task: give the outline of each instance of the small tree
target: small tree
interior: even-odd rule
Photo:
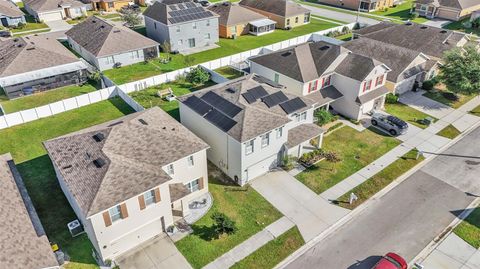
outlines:
[[[187,78],[187,81],[195,85],[200,85],[206,83],[210,78],[210,72],[209,74],[206,70],[199,66],[196,67],[191,69],[191,70],[187,75],[186,80]]]
[[[463,49],[464,50],[456,48],[444,54],[444,63],[440,68],[441,72],[439,78],[451,92],[470,95],[471,94],[476,94],[480,93],[480,53],[472,46],[468,46]]]
[[[339,157],[338,153],[331,151],[323,153],[323,155],[327,161],[333,164],[332,170],[335,174],[337,170],[337,164],[341,162],[343,160]]]
[[[393,104],[398,103],[399,97],[399,96],[392,93],[388,93],[386,96],[385,102],[389,104]]]
[[[322,126],[334,120],[334,116],[328,111],[324,109],[320,109],[316,111],[315,111],[314,115],[317,119],[317,124],[321,126]]]
[[[135,26],[140,24],[142,20],[140,16],[140,12],[133,9],[127,8],[126,9],[122,9],[120,12],[121,16],[121,19],[128,27],[132,28]]]
[[[163,52],[167,54],[171,53],[171,46],[170,42],[166,41],[164,41],[160,46],[162,50],[162,52]]]
[[[217,235],[228,234],[232,234],[236,232],[237,228],[234,221],[229,218],[228,216],[223,213],[218,212],[214,212],[211,217],[215,224],[214,225],[215,231]]]

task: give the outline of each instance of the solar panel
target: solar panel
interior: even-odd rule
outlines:
[[[196,96],[191,96],[183,102],[186,105],[199,114],[203,116],[209,112],[212,108],[211,106],[206,103]]]
[[[263,98],[264,97],[268,95],[268,93],[262,86],[258,86],[254,88],[253,88],[247,91],[249,92],[257,99]]]
[[[242,94],[242,95],[249,104],[254,103],[257,99],[253,94],[247,91],[247,92]]]
[[[270,108],[274,106],[284,102],[288,100],[288,98],[283,92],[279,91],[277,92],[267,96],[262,99],[265,104]]]
[[[201,98],[201,99],[222,112],[228,116],[232,118],[234,118],[242,109],[234,104],[215,93],[211,91],[204,94]]]
[[[174,11],[179,9],[174,5],[172,5],[171,4],[170,9]]]
[[[281,102],[280,107],[288,114],[290,114],[298,110],[307,106],[301,99],[301,98],[298,97],[282,103]]]
[[[181,9],[185,9],[186,8],[183,4],[180,3],[176,5]]]
[[[205,117],[207,120],[225,132],[228,132],[237,122],[221,113],[221,112],[215,109],[212,109]]]

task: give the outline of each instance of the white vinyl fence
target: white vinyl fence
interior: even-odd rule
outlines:
[[[182,75],[190,71],[193,66],[151,77],[133,82],[127,83],[116,87],[113,82],[107,78],[103,80],[106,84],[111,86],[97,91],[56,102],[47,105],[0,116],[0,129],[2,129],[43,118],[91,104],[111,98],[118,95],[137,111],[143,110],[144,108],[127,95],[128,93],[145,89],[149,87],[172,81],[174,81],[178,75]],[[333,31],[341,31],[345,26],[351,29],[355,26],[355,22],[350,24],[336,27],[301,36],[273,44],[217,59],[207,62],[198,64],[207,69],[212,70],[244,61],[251,57],[263,54],[270,51],[275,51],[306,42],[311,41],[326,40],[324,35]]]

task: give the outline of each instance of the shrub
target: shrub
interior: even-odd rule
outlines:
[[[474,27],[473,24],[474,23],[470,21],[466,21],[464,22],[463,23],[463,27],[467,29],[470,29]]]
[[[427,91],[430,91],[434,89],[435,84],[436,84],[434,80],[427,80],[429,81],[424,81],[422,85],[422,88]]]
[[[389,92],[386,96],[385,102],[389,104],[393,104],[398,103],[399,97],[400,96],[390,93]]]
[[[417,19],[419,17],[419,13],[417,12],[412,12],[410,16],[412,20],[413,19]]]
[[[101,73],[98,71],[94,71],[96,72],[93,72],[88,75],[88,79],[97,83],[101,81],[101,77],[102,77]]]
[[[442,96],[448,100],[453,101],[458,101],[459,99],[458,95],[454,94],[456,93],[448,92],[442,92]]]
[[[211,217],[215,224],[214,225],[215,231],[217,235],[228,234],[232,234],[236,232],[238,228],[236,227],[235,222],[228,217],[228,216],[223,213],[218,212],[214,212]]]
[[[341,34],[347,34],[351,32],[350,28],[346,26],[343,27],[341,32],[343,33]]]
[[[210,78],[210,73],[209,73],[203,68],[199,66],[196,67],[191,69],[191,70],[187,75],[186,77],[187,81],[195,85],[200,85],[206,83]]]
[[[26,23],[20,22],[19,22],[16,28],[20,29],[24,29],[26,27]]]
[[[328,161],[333,163],[340,162],[341,160],[341,159],[338,154],[339,153],[332,151],[328,151],[330,152],[325,152],[323,153],[323,157]]]
[[[317,124],[321,126],[326,124],[335,120],[335,118],[329,111],[322,109],[316,110],[314,115],[317,119]]]
[[[295,165],[295,163],[297,159],[296,157],[288,155],[283,158],[282,163],[283,168],[288,171],[293,169]]]

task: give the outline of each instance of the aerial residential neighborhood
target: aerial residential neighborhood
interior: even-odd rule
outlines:
[[[480,1],[474,0],[148,0],[0,0],[0,193],[0,268],[23,269],[227,269],[255,268],[480,269],[480,17]]]

